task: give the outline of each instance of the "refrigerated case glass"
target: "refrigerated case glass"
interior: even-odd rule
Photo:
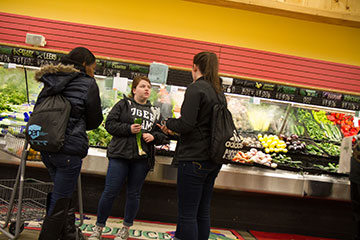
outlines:
[[[226,94],[229,109],[232,113],[235,125],[239,132],[244,138],[244,152],[250,151],[251,147],[268,154],[272,154],[276,159],[281,153],[286,159],[290,157],[294,163],[302,160],[301,171],[308,167],[315,167],[335,171],[339,160],[341,142],[343,137],[357,134],[359,127],[354,121],[354,111],[316,106],[269,99],[257,98],[235,94]],[[3,134],[9,130],[15,134],[20,133],[24,130],[26,122],[43,84],[34,79],[36,68],[27,68],[25,78],[25,70],[21,68],[9,68],[0,67],[0,126]],[[153,105],[160,107],[162,116],[167,118],[180,116],[180,110],[186,88],[166,85],[153,84],[150,100]],[[127,86],[125,92],[114,89],[114,78],[97,76],[97,83],[99,87],[103,111],[105,119],[112,107],[125,95],[130,94],[131,80],[127,81]],[[107,132],[102,124],[98,129],[89,132],[90,145],[107,147],[111,137]],[[277,149],[277,145],[273,143],[282,139],[286,144],[286,149]],[[264,138],[270,144],[264,145]],[[27,94],[26,77],[28,89],[29,94]],[[303,163],[307,161],[312,164]]]

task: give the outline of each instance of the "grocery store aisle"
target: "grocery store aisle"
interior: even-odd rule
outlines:
[[[215,189],[212,204],[212,226],[222,228],[253,230],[271,233],[283,233],[322,237],[317,239],[351,239],[353,227],[351,206],[350,202],[338,201],[332,201],[318,198],[283,196],[258,193],[228,191]],[[171,184],[145,182],[143,187],[141,204],[137,218],[155,222],[159,221],[172,224],[176,223],[177,210],[176,187]],[[105,179],[103,176],[98,176],[82,174],[84,203],[84,211],[95,215],[98,201],[103,190]],[[34,178],[45,181],[49,181],[49,177],[46,169],[42,169],[29,167],[26,172],[27,177]],[[117,217],[123,216],[125,193],[125,189],[120,194],[113,207],[112,214]],[[17,167],[12,165],[0,164],[0,174],[1,178],[5,178],[12,179]],[[7,239],[0,234],[0,240]],[[259,239],[277,239],[272,237]],[[175,229],[170,227],[168,231],[172,231]],[[299,238],[303,240],[315,238]],[[152,231],[151,228],[143,231]],[[31,238],[20,238],[23,239],[33,239]],[[162,236],[163,239],[169,239]]]
[[[174,233],[177,225],[168,223],[147,221],[141,220],[135,220],[134,224],[130,230],[130,239],[153,239],[170,240],[174,235]],[[229,229],[212,228],[209,239],[218,239],[231,240],[244,239],[241,234],[237,231]],[[123,219],[111,217],[107,220],[107,224],[103,231],[103,238],[107,238],[112,239],[117,234],[120,229],[122,225]],[[37,221],[26,222],[26,230],[22,234],[20,239],[37,239],[41,225],[41,222]],[[84,221],[80,228],[85,235],[90,235],[93,231],[96,221],[96,216],[89,214],[84,214]],[[246,232],[244,232],[244,235],[249,235],[247,239],[254,239]],[[3,240],[7,238],[3,236]],[[77,218],[78,222],[79,224],[79,218]]]
[[[237,235],[232,237],[222,235],[212,236],[208,239],[215,240],[336,240],[334,239],[324,238],[299,235],[291,234],[281,234],[261,232],[251,231],[236,231]],[[35,230],[25,229],[22,233],[18,239],[21,240],[38,240],[39,231]],[[172,240],[171,236],[159,235],[156,236],[149,233],[147,236],[129,238],[129,240],[145,240],[149,239],[168,240]],[[8,240],[4,235],[0,234],[0,240]],[[104,236],[103,239],[113,239],[115,236]],[[90,234],[85,234],[88,235]]]

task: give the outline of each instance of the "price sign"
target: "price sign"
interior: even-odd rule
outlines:
[[[250,99],[250,103],[258,105],[260,104],[260,98],[255,97],[251,97]]]

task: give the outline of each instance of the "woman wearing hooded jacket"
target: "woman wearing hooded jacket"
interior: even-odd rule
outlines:
[[[126,240],[129,236],[129,228],[132,226],[138,210],[140,202],[141,189],[147,174],[154,164],[154,144],[158,145],[163,143],[166,137],[157,126],[161,119],[159,108],[152,106],[148,100],[151,92],[151,84],[149,79],[143,76],[139,76],[134,78],[131,89],[130,99],[126,96],[115,105],[110,112],[106,120],[105,128],[113,137],[108,147],[107,154],[109,162],[106,178],[105,188],[98,205],[97,220],[93,233],[88,240],[94,240],[101,239],[102,231],[110,214],[114,200],[119,193],[123,184],[127,179],[126,205],[123,226],[117,234],[114,240]],[[142,152],[139,148],[136,135],[141,133],[141,140]],[[142,125],[133,121],[138,118],[142,119]]]
[[[43,222],[41,231],[39,237],[40,240],[53,240],[64,239],[68,240],[81,238],[82,234],[77,231],[75,225],[75,217],[72,197],[82,165],[82,159],[87,155],[88,147],[88,139],[86,131],[97,128],[101,123],[103,119],[98,87],[94,78],[94,71],[96,66],[95,57],[88,49],[81,47],[77,47],[64,57],[59,65],[47,65],[43,67],[36,73],[35,78],[39,81],[44,83],[44,87],[40,93],[35,106],[43,101],[46,97],[58,94],[62,94],[71,104],[71,110],[65,135],[65,141],[63,146],[59,152],[41,152],[42,160],[49,172],[51,178],[54,183],[53,192],[48,195],[47,214]]]
[[[209,154],[211,134],[211,124],[212,108],[220,99],[224,102],[226,101],[223,93],[218,74],[218,60],[216,54],[209,52],[201,52],[194,56],[192,70],[193,83],[188,86],[185,95],[181,110],[181,117],[177,119],[168,119],[162,129],[166,133],[173,135],[175,131],[179,136],[174,158],[172,163],[178,166],[177,186],[178,198],[178,221],[175,235],[175,239],[188,240],[208,240],[210,232],[210,206],[212,193],[215,180],[221,168],[221,164],[213,163],[210,159]]]

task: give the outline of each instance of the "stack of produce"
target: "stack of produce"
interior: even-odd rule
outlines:
[[[280,137],[281,140],[285,141],[286,147],[287,145],[288,150],[295,150],[293,151],[300,150],[304,150],[306,146],[306,144],[305,143],[300,141],[298,136],[295,134],[291,134],[293,135],[288,136],[281,134]]]
[[[232,114],[234,123],[236,128],[245,131],[250,129],[249,121],[247,115],[247,109],[245,104],[244,103],[244,99],[230,98],[229,97],[227,104],[228,102],[228,108]]]
[[[244,147],[258,148],[262,148],[262,146],[260,142],[261,141],[259,141],[254,137],[245,137],[242,142]]]
[[[350,115],[346,115],[341,113],[332,113],[327,115],[327,119],[331,121],[339,126],[344,137],[353,136],[357,134],[359,132],[360,128],[354,126],[354,117]]]
[[[29,152],[28,153],[27,160],[36,160],[40,161],[41,159],[41,157],[40,152],[33,150],[35,149],[30,148]]]
[[[323,129],[320,126],[314,119],[312,115],[308,110],[302,109],[298,109],[297,113],[298,117],[298,121],[304,125],[310,138],[316,140],[327,140],[328,138],[325,133]]]
[[[271,155],[272,159],[273,162],[278,164],[282,164],[287,166],[297,168],[301,168],[303,164],[301,161],[293,161],[291,157],[281,154],[275,154],[275,153]]]
[[[314,164],[313,167],[315,167],[325,171],[330,172],[336,173],[339,167],[339,164],[332,163],[328,163],[328,164],[329,165],[325,166],[318,164]]]
[[[278,112],[281,111],[280,107],[275,105],[263,104],[259,105],[251,104],[248,108],[247,114],[248,120],[251,126],[251,129],[257,131],[265,132],[269,130],[271,122],[272,123],[274,123]]]
[[[313,155],[322,156],[324,156],[325,152],[319,147],[314,144],[310,144],[306,145],[306,148],[307,152]]]
[[[239,151],[236,155],[233,160],[234,162],[249,163],[253,163],[253,162],[267,166],[274,168],[278,167],[277,166],[277,164],[272,162],[272,159],[270,155],[268,154],[263,153],[262,151],[258,151],[258,150],[253,148],[248,152],[244,153],[241,151]]]
[[[325,152],[331,156],[340,156],[340,146],[336,145],[332,143],[329,143],[325,142],[323,143],[318,143],[317,145],[322,148]]]
[[[314,118],[316,122],[318,122],[324,131],[327,138],[332,141],[340,142],[342,139],[342,135],[339,129],[335,124],[334,122],[329,120],[327,116],[325,111],[314,111],[313,109],[312,113]]]
[[[89,145],[92,146],[96,146],[107,147],[112,137],[106,130],[104,127],[104,123],[102,123],[98,128],[87,132],[89,139]]]
[[[279,139],[279,137],[275,135],[266,135],[262,136],[260,133],[258,136],[258,138],[264,148],[266,153],[274,152],[279,153],[277,152],[282,152],[286,153],[288,151],[286,148],[286,144],[284,140]]]

